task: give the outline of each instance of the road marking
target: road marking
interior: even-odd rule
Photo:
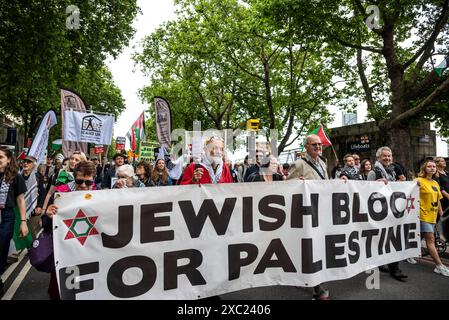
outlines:
[[[31,267],[30,261],[27,261],[27,262],[17,277],[12,284],[5,293],[1,300],[12,300],[13,297],[25,277],[28,273],[32,266]]]
[[[27,250],[22,250],[18,257],[18,261],[12,265],[7,268],[7,269],[1,277],[1,281],[2,280],[4,284],[9,277],[15,270],[20,264],[25,255],[26,251]]]

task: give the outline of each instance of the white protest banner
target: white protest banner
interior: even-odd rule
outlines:
[[[419,219],[419,191],[416,183],[406,182],[384,184],[378,182],[333,180],[335,181],[297,181],[207,185],[197,185],[74,192],[62,194],[55,200],[60,210],[54,218],[54,251],[60,292],[63,299],[195,299],[222,294],[251,287],[275,285],[305,286],[310,287],[324,282],[349,278],[378,266],[420,255]]]
[[[64,112],[64,135],[63,139],[67,141],[86,142],[101,145],[110,145],[112,139],[114,120],[113,116],[103,115],[99,115],[91,113],[75,112],[70,110]]]
[[[33,157],[37,160],[37,164],[43,163],[45,156],[45,152],[48,146],[49,132],[52,127],[57,124],[57,120],[55,112],[53,110],[49,110],[44,116],[41,122],[37,133],[29,150],[28,155]]]

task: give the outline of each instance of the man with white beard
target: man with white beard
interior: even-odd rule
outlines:
[[[206,142],[200,163],[191,163],[185,170],[184,175],[180,184],[182,185],[193,184],[203,184],[232,183],[233,181],[229,168],[223,163],[224,151],[224,140],[219,137],[212,137]]]

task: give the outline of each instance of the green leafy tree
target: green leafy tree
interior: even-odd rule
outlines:
[[[324,48],[332,48],[333,53],[329,58],[341,61],[342,55],[346,57],[346,61],[355,60],[355,63],[335,64],[339,71],[353,69],[359,74],[358,89],[352,91],[354,96],[363,99],[367,105],[369,117],[376,120],[384,138],[384,143],[392,146],[395,159],[413,169],[409,154],[413,151],[411,144],[410,124],[433,120],[447,132],[448,109],[447,104],[447,92],[449,88],[449,76],[447,72],[440,77],[435,71],[435,64],[448,56],[449,34],[449,0],[379,1],[372,2],[356,0],[336,1],[271,0],[264,2],[265,16],[278,26],[290,21],[295,27],[295,32],[300,34],[307,32],[321,41]],[[379,9],[378,24],[374,19],[377,13],[366,9]]]
[[[76,2],[80,12],[79,28],[69,29],[67,24],[69,16],[66,12],[66,8],[73,3],[68,0],[30,1],[13,0],[0,2],[0,85],[0,111],[13,115],[22,119],[25,136],[30,136],[36,131],[39,120],[49,108],[59,109],[60,102],[59,89],[65,87],[85,92],[90,103],[99,109],[117,114],[122,110],[113,108],[121,104],[118,89],[112,85],[112,81],[105,68],[103,62],[107,56],[117,57],[123,47],[127,45],[134,32],[131,23],[139,10],[135,0],[91,1],[82,1]],[[96,97],[93,88],[99,89],[96,95],[105,97]]]
[[[278,148],[280,152],[294,141],[294,136],[299,137],[307,127],[315,125],[319,120],[325,124],[332,118],[325,105],[332,102],[338,103],[340,91],[335,89],[332,69],[319,52],[320,44],[312,37],[300,38],[292,32],[290,25],[276,27],[262,16],[261,6],[256,2],[245,3],[235,0],[212,1],[194,0],[176,1],[179,6],[178,20],[166,23],[144,40],[142,52],[135,55],[135,60],[150,77],[150,85],[141,90],[141,95],[145,101],[151,101],[155,95],[165,96],[171,103],[176,126],[191,129],[193,119],[203,121],[203,129],[214,128],[238,128],[250,118],[260,118],[264,129],[278,129],[282,138]]]

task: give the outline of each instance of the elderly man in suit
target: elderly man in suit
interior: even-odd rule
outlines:
[[[320,137],[316,135],[309,135],[306,139],[306,143],[305,147],[306,151],[306,155],[292,164],[289,170],[288,180],[296,179],[307,180],[325,180],[329,179],[326,163],[321,159],[322,147],[322,143]],[[318,300],[329,300],[329,292],[319,284],[313,288],[313,299]]]
[[[325,180],[329,179],[327,171],[327,166],[323,159],[320,157],[322,152],[322,143],[319,136],[315,135],[309,135],[306,139],[306,155],[293,163],[289,170],[289,174],[288,178],[289,180],[298,178],[304,180]]]

